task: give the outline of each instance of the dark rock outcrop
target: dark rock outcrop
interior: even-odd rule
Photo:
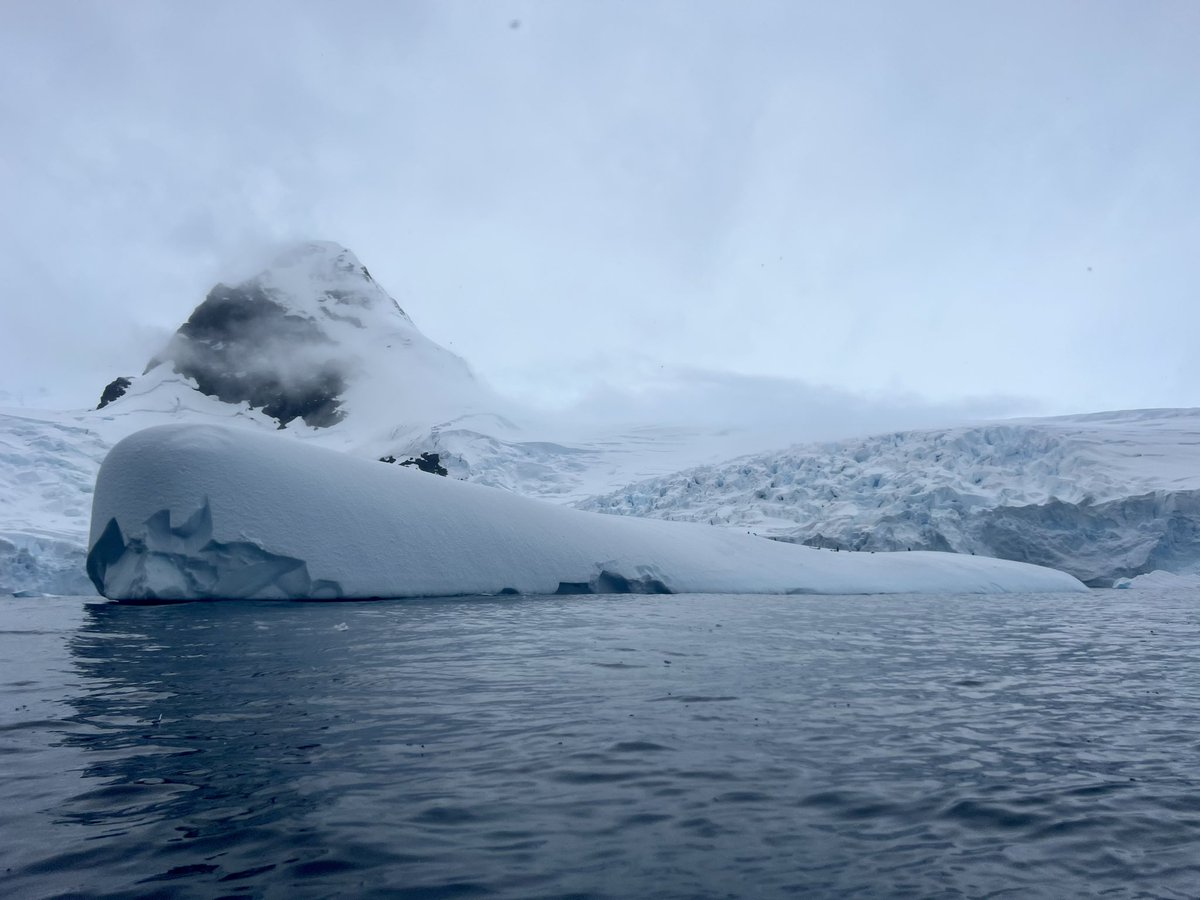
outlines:
[[[419,470],[427,473],[439,475],[444,477],[448,475],[448,470],[440,464],[440,454],[426,452],[421,454],[419,458],[411,458],[400,463],[403,466],[416,466]]]
[[[115,379],[106,386],[103,391],[98,405],[96,410],[102,409],[124,395],[133,382],[131,378],[122,376]]]
[[[165,354],[178,373],[194,379],[200,391],[228,403],[244,402],[278,420],[281,427],[298,418],[313,427],[326,427],[340,421],[344,414],[339,408],[346,381],[332,352],[329,340],[312,320],[291,313],[252,281],[236,287],[217,284],[177,332]]]
[[[448,471],[440,462],[440,453],[423,452],[419,457],[411,458],[398,463],[402,466],[415,466],[421,471],[442,476],[448,476]],[[392,464],[397,463],[397,458],[392,455],[381,457],[379,461]]]

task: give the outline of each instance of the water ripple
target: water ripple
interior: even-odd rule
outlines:
[[[901,897],[1195,897],[1200,885],[1200,613],[1187,593],[1097,592],[1080,597],[631,597],[484,599],[321,605],[222,604],[140,608],[42,599],[0,607],[0,657],[13,675],[0,688],[0,746],[6,766],[0,816],[5,895],[184,896],[590,897],[896,896]]]

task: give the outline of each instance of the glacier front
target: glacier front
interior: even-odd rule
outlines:
[[[823,593],[1086,591],[1073,576],[1028,564],[936,552],[838,553],[783,543],[703,525],[607,516],[552,505],[490,488],[361,459],[269,435],[212,425],[165,425],[143,430],[117,443],[102,465],[95,488],[87,568],[98,590],[108,598],[135,601],[205,599],[324,599],[487,594],[724,592],[729,593]]]

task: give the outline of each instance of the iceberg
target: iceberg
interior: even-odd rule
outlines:
[[[1179,589],[1193,591],[1200,589],[1200,574],[1192,573],[1173,573],[1168,571],[1157,570],[1129,578],[1118,579],[1112,586],[1116,589],[1156,590],[1161,591]]]
[[[957,593],[1086,591],[1073,576],[1029,564],[938,552],[835,553],[698,524],[609,516],[558,506],[491,488],[368,460],[268,434],[209,424],[174,424],[148,428],[119,441],[102,464],[95,487],[86,571],[102,595],[125,602],[212,599],[338,599],[495,594],[611,593]]]

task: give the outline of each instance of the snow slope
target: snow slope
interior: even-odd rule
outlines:
[[[111,385],[103,409],[71,412],[0,411],[0,593],[87,591],[82,571],[92,484],[104,454],[124,436],[163,423],[214,422],[337,450],[368,460],[437,453],[452,477],[599,511],[710,522],[802,542],[868,549],[928,548],[997,555],[1063,567],[1096,585],[1158,569],[1199,572],[1197,474],[1198,414],[1195,410],[1139,411],[888,435],[721,462],[787,440],[786,415],[758,430],[640,424],[602,427],[528,412],[496,396],[473,375],[464,361],[427,338],[349,250],[330,242],[306,242],[286,249],[251,279],[214,287],[141,375]]]
[[[19,593],[91,594],[93,589],[83,570],[87,530],[96,475],[103,460],[116,441],[146,425],[170,422],[203,421],[225,422],[272,433],[277,423],[243,405],[229,405],[195,391],[183,379],[164,370],[135,381],[119,412],[112,409],[65,412],[18,409],[0,410],[0,595]]]
[[[439,453],[451,476],[568,503],[631,481],[721,459],[764,445],[749,435],[716,428],[582,427],[517,408],[482,385],[463,360],[427,338],[349,250],[332,242],[306,242],[285,249],[256,275],[234,285],[216,285],[141,375],[119,380],[105,390],[104,408],[70,412],[0,409],[0,594],[23,592],[77,593],[91,590],[82,572],[92,485],[104,454],[121,438],[153,425],[180,422],[212,422],[272,433],[374,460],[390,455],[401,460],[428,452]]]
[[[568,504],[636,479],[666,474],[704,461],[715,461],[740,452],[753,437],[710,430],[639,426],[609,432],[565,427],[551,441],[549,424],[518,425],[503,417],[480,414],[419,426],[401,425],[383,428],[351,418],[324,430],[293,424],[280,432],[276,421],[244,404],[226,404],[198,392],[182,377],[163,369],[136,380],[119,404],[100,410],[61,412],[20,409],[0,410],[0,595],[24,592],[77,594],[93,592],[83,568],[92,490],[102,460],[118,440],[143,428],[166,423],[216,423],[339,450],[370,461],[389,455],[403,460],[427,452],[438,452],[451,477]]]
[[[240,429],[205,425],[173,425],[146,429],[120,442],[104,461],[96,484],[87,572],[106,597],[129,600],[234,599],[321,599],[514,593],[703,592],[748,593],[810,593],[1080,591],[1084,586],[1063,573],[1019,563],[942,553],[842,554],[775,542],[706,526],[603,516],[517,496],[501,490],[423,474]]]
[[[901,432],[756,455],[640,482],[580,503],[581,509],[733,526],[790,541],[858,550],[936,549],[1017,559],[1064,569],[1094,585],[1110,585],[1114,580],[1156,570],[1200,572],[1200,409],[1113,412],[928,431]]]
[[[373,278],[351,251],[332,242],[310,241],[284,248],[260,273],[235,285],[217,284],[161,350],[150,361],[143,378],[182,376],[187,387],[228,404],[245,404],[282,426],[328,428],[353,418],[361,428],[366,422],[391,423],[403,420],[427,425],[453,415],[497,410],[503,403],[475,378],[464,360],[424,336],[400,306]],[[130,405],[129,392],[104,408],[120,416]],[[142,397],[164,390],[153,382],[139,391]],[[142,379],[133,379],[132,394]]]

